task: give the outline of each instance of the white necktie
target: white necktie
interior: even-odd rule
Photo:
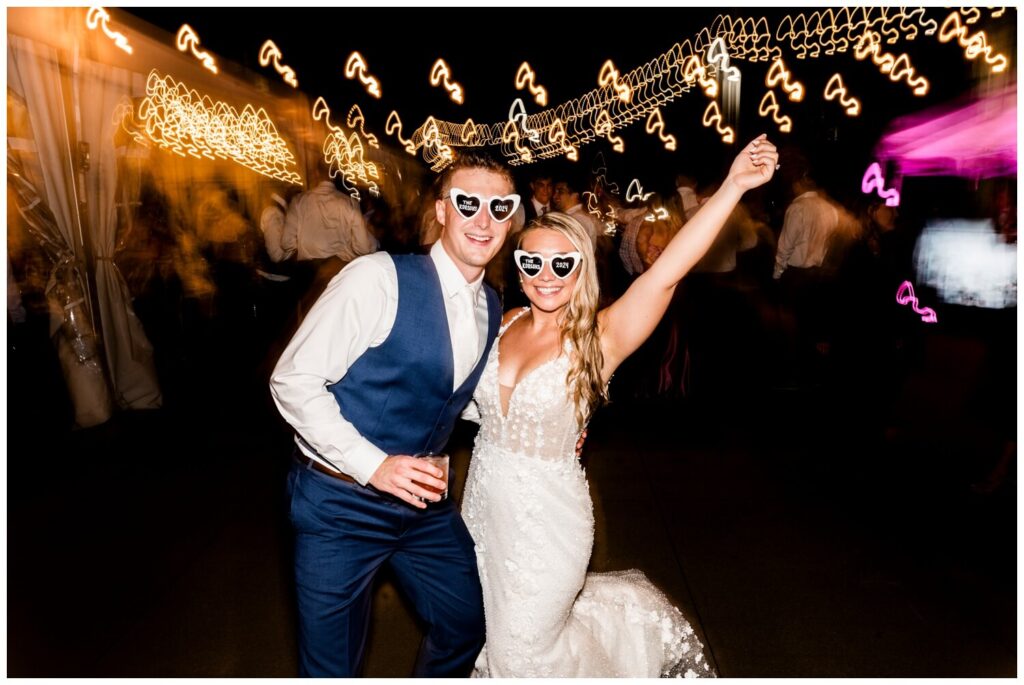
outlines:
[[[454,297],[455,323],[456,339],[453,346],[454,378],[454,387],[458,388],[470,374],[477,361],[479,344],[479,332],[477,327],[475,305],[475,294],[472,288],[467,285],[461,288]]]

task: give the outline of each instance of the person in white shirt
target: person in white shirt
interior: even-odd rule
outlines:
[[[807,268],[819,267],[825,260],[829,240],[839,227],[840,217],[835,207],[819,190],[814,180],[806,174],[793,182],[793,191],[795,198],[786,210],[783,227],[778,242],[773,278],[779,279],[788,267]]]
[[[323,168],[318,168],[318,175],[310,178],[319,182],[293,199],[289,205],[281,238],[281,261],[294,257],[299,263],[306,263],[315,274],[312,278],[313,285],[306,299],[311,300],[319,295],[326,283],[342,268],[357,257],[374,252],[378,249],[378,241],[367,226],[358,204],[352,197],[338,190]]]
[[[350,677],[359,674],[374,576],[384,564],[390,567],[428,629],[416,666],[417,676],[448,677],[468,675],[484,638],[482,599],[472,539],[452,500],[441,498],[449,486],[447,473],[414,455],[442,452],[457,418],[469,402],[498,331],[502,314],[496,293],[483,282],[484,268],[500,250],[520,202],[509,170],[483,152],[465,150],[442,175],[434,208],[443,231],[427,255],[391,255],[381,252],[356,259],[332,279],[287,346],[271,377],[271,392],[282,415],[295,430],[297,448],[289,477],[290,515],[296,534],[295,552],[301,676]]]

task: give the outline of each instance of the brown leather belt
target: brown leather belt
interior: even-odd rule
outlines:
[[[319,472],[339,480],[358,485],[360,485],[355,479],[348,475],[339,471],[336,471],[307,456],[300,450],[296,449],[294,455],[299,462]]]

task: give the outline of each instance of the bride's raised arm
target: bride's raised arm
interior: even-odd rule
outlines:
[[[745,191],[759,186],[771,179],[778,164],[778,153],[763,133],[746,146],[735,159],[725,180],[714,194],[673,238],[653,265],[635,280],[623,296],[598,314],[601,345],[605,360],[603,375],[606,381],[618,366],[650,336],[669,305],[676,286],[709,248]]]

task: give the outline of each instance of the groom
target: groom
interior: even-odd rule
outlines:
[[[295,569],[299,615],[300,675],[349,678],[359,673],[367,633],[373,578],[386,563],[428,628],[414,671],[419,677],[467,676],[485,638],[482,599],[472,539],[451,499],[443,500],[425,485],[443,491],[442,471],[410,455],[442,450],[475,388],[499,327],[501,312],[497,294],[483,283],[484,267],[499,252],[519,202],[509,169],[483,153],[467,149],[443,172],[434,208],[443,233],[428,255],[392,256],[381,252],[356,259],[330,282],[284,351],[272,375],[270,387],[281,414],[296,431],[296,455],[289,475],[290,515],[295,531]]]

